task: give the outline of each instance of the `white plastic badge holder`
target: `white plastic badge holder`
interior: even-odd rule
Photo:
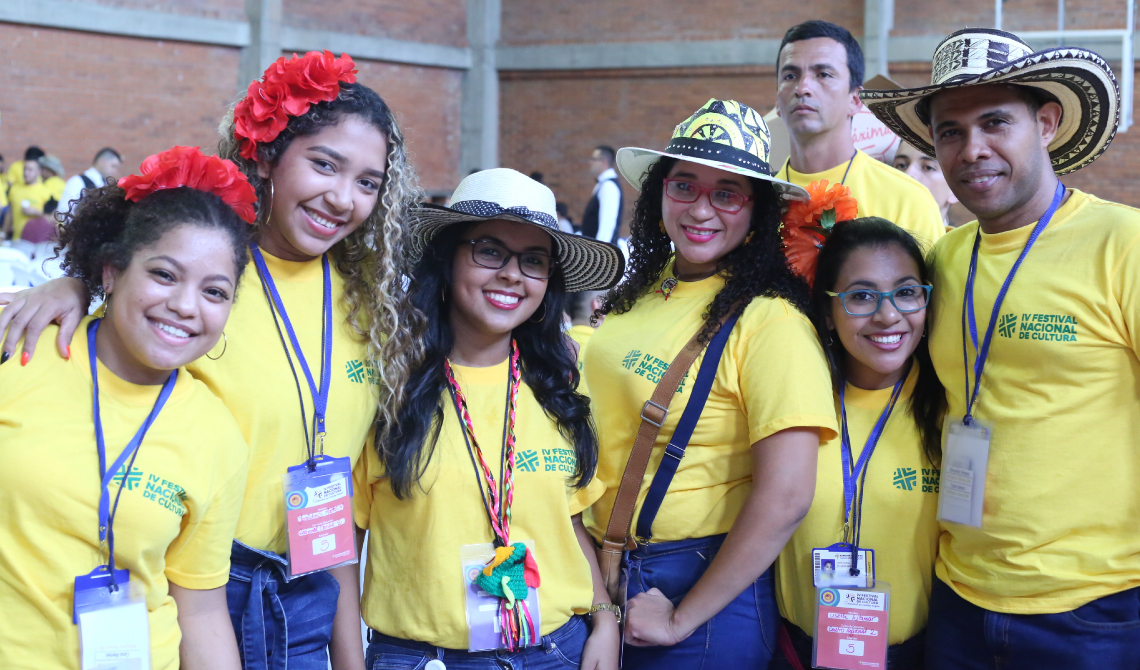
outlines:
[[[352,511],[352,488],[351,461],[347,458],[319,456],[312,463],[312,470],[308,463],[292,467],[282,476],[286,513],[288,579],[344,565],[355,564],[358,560],[355,538],[355,527]]]
[[[466,616],[469,635],[469,651],[473,652],[503,649],[508,646],[504,643],[499,615],[500,599],[486,592],[477,585],[476,577],[495,556],[494,544],[489,543],[460,546],[460,554],[465,592],[465,602]],[[541,625],[538,595],[538,588],[530,588],[525,602],[530,613],[535,631],[541,631]],[[532,540],[523,541],[529,552],[534,552],[534,544]],[[541,637],[537,632],[532,644],[537,645],[541,643]]]
[[[838,543],[826,548],[817,548],[812,550],[813,570],[813,581],[815,588],[844,586],[866,588],[869,583],[874,583],[875,566],[873,549],[857,549],[857,567],[859,575],[851,576],[851,545],[844,543]]]
[[[980,528],[982,522],[987,466],[993,427],[974,418],[968,426],[960,419],[948,418],[944,430],[944,452],[941,476],[938,519],[942,521],[957,523]]]
[[[112,586],[105,566],[92,573],[76,578],[73,615],[79,634],[80,670],[150,670],[151,664],[148,610],[145,599],[145,590],[141,583],[129,581],[129,571],[116,569],[116,585]]]
[[[812,666],[818,668],[830,668],[838,670],[885,670],[889,640],[890,585],[882,581],[875,581],[873,586],[866,588],[817,588],[815,627],[813,638]]]

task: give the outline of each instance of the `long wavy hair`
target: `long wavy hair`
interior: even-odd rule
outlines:
[[[790,270],[783,252],[779,229],[786,206],[769,181],[750,178],[753,207],[748,236],[746,241],[720,258],[717,272],[726,279],[725,285],[712,300],[703,316],[705,324],[701,336],[705,342],[714,335],[721,321],[738,302],[746,304],[758,296],[783,298],[805,313],[810,313],[810,298],[808,286]],[[606,295],[599,313],[604,314],[629,312],[640,298],[651,293],[674,255],[671,241],[662,228],[662,199],[664,195],[664,181],[677,160],[663,156],[648,169],[636,204],[631,224],[630,257],[626,278]]]
[[[395,495],[402,499],[412,496],[429,464],[443,423],[450,418],[444,364],[457,338],[449,317],[454,260],[472,224],[458,224],[440,231],[427,247],[410,276],[409,301],[419,313],[426,316],[426,326],[421,332],[422,358],[410,365],[404,400],[395,421],[377,432],[376,448]],[[577,471],[574,476],[575,486],[581,487],[590,481],[597,467],[598,441],[590,416],[588,398],[577,391],[580,378],[574,353],[561,329],[561,316],[569,302],[560,271],[556,270],[548,283],[542,306],[542,319],[536,323],[532,317],[512,331],[520,352],[522,382],[528,386],[548,418],[555,422],[561,435],[574,447],[577,457]]]
[[[837,393],[844,382],[843,366],[849,355],[837,335],[832,335],[825,318],[831,314],[834,299],[827,295],[828,291],[835,292],[837,281],[844,265],[852,253],[860,248],[898,246],[913,260],[919,271],[919,281],[929,284],[931,273],[920,246],[911,234],[887,220],[877,217],[865,217],[845,222],[835,227],[820,252],[812,295],[813,319],[821,339],[831,372],[834,388]],[[932,465],[939,465],[941,458],[941,439],[942,425],[947,409],[945,391],[934,369],[929,351],[927,338],[923,336],[919,341],[912,358],[918,369],[916,385],[909,401],[909,408],[920,434],[925,454]]]
[[[331,248],[331,255],[338,272],[345,278],[345,299],[349,310],[348,322],[367,343],[369,361],[378,371],[381,378],[379,412],[382,416],[401,403],[408,369],[400,364],[406,359],[395,354],[410,339],[406,336],[417,316],[408,308],[403,282],[407,272],[404,261],[405,229],[410,209],[422,199],[422,193],[408,158],[404,137],[391,110],[375,91],[361,84],[341,83],[338,97],[331,101],[314,104],[306,114],[290,118],[287,126],[274,141],[257,145],[257,162],[241,157],[241,141],[234,137],[233,106],[220,125],[219,156],[235,162],[258,192],[258,213],[270,209],[271,184],[257,173],[258,162],[274,166],[295,138],[311,136],[342,121],[347,116],[357,116],[384,134],[388,148],[385,175],[375,209],[358,229]],[[259,219],[261,228],[269,224]],[[386,416],[390,423],[396,417]]]

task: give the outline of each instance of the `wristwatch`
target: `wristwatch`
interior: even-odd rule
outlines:
[[[609,611],[614,614],[619,624],[622,622],[622,616],[620,607],[611,603],[599,603],[592,605],[590,612],[591,616],[599,611]]]

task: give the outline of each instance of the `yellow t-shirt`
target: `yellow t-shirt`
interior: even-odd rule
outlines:
[[[66,182],[61,178],[57,176],[53,176],[43,180],[44,185],[48,190],[52,198],[59,202],[62,197]]]
[[[307,458],[305,439],[312,421],[312,399],[308,384],[290,345],[289,350],[297,376],[295,380],[255,267],[251,260],[226,327],[227,349],[216,362],[205,357],[188,366],[192,373],[218,395],[235,416],[250,447],[249,478],[236,537],[238,541],[256,549],[285,553],[287,546],[281,475]],[[333,306],[333,334],[331,386],[326,416],[325,455],[350,458],[354,464],[363,448],[377,409],[378,374],[367,362],[366,344],[346,322],[347,309],[343,300],[344,280],[333,267],[331,274]],[[316,383],[320,384],[323,280],[321,260],[289,263],[262,251]],[[302,427],[300,404],[303,399],[308,426]],[[283,322],[280,333],[289,341]],[[221,354],[220,345],[210,355]]]
[[[836,425],[829,374],[814,328],[802,313],[782,299],[754,298],[730,334],[706,406],[653,525],[654,541],[670,541],[728,533],[751,487],[752,444],[782,430],[797,427],[821,427],[821,441],[834,436]],[[716,276],[697,282],[680,282],[667,301],[660,292],[643,296],[629,313],[609,315],[591,338],[584,362],[593,411],[601,442],[598,475],[608,490],[593,507],[593,519],[589,529],[596,539],[603,536],[640,422],[641,409],[672,360],[703,324],[702,316],[711,300],[724,285],[724,279]],[[647,469],[635,513],[633,529],[650,484],[691,394],[692,386],[704,357],[702,353],[684,378],[675,397]]]
[[[575,325],[568,329],[567,335],[580,345],[580,351],[585,349],[586,344],[596,329],[588,325]]]
[[[492,542],[493,536],[476,483],[476,476],[449,393],[443,393],[443,420],[438,441],[417,491],[410,499],[398,500],[394,495],[373,448],[367,449],[354,474],[354,511],[357,525],[369,529],[369,546],[361,615],[370,627],[391,636],[453,649],[468,648],[463,575],[460,569],[461,546]],[[565,440],[524,383],[518,393],[515,485],[510,542],[533,540],[541,581],[539,596],[542,635],[550,634],[576,614],[587,613],[593,601],[591,570],[573,531],[572,518],[593,503],[602,492],[597,480],[579,491],[573,488],[577,460],[573,445]],[[507,362],[487,368],[452,367],[468,402],[469,411],[487,463],[496,473],[501,454],[508,368]]]
[[[24,185],[23,169],[24,165],[24,161],[20,160],[11,164],[8,169],[6,175],[7,183],[13,186],[17,185]]]
[[[874,216],[889,220],[912,234],[923,249],[928,250],[945,233],[945,224],[940,208],[927,188],[906,174],[859,151],[852,162],[845,181],[844,174],[848,167],[848,160],[825,172],[813,174],[798,173],[786,162],[784,168],[776,175],[805,188],[811,183],[825,178],[832,185],[843,182],[857,201],[859,217]]]
[[[72,619],[74,579],[106,562],[98,538],[99,467],[95,440],[85,318],[72,344],[72,359],[39,355],[26,366],[0,365],[0,509],[4,509],[0,537],[0,668],[70,669],[78,667],[78,634]],[[116,568],[129,568],[131,579],[146,587],[154,669],[178,668],[180,635],[175,601],[168,595],[168,581],[193,590],[222,587],[228,580],[230,550],[246,479],[247,447],[233,416],[209,390],[182,368],[170,398],[145,436],[123,488],[114,524]],[[152,408],[161,387],[133,385],[117,377],[99,363],[100,406],[109,466],[135,434]],[[119,490],[120,476],[108,487],[113,501]],[[57,327],[50,326],[43,335],[54,339]]]
[[[1003,304],[984,372],[975,415],[994,424],[987,469],[982,528],[944,522],[936,574],[966,600],[992,611],[1027,614],[1067,612],[1098,598],[1140,586],[1140,359],[1140,211],[1073,190],[1023,261]],[[949,233],[933,250],[935,268],[931,355],[948,396],[950,416],[960,418],[965,410],[961,319],[965,280],[978,223],[973,222]],[[974,298],[980,340],[984,335],[997,294],[1033,229],[1027,226],[997,234],[982,234]]]
[[[46,203],[52,196],[50,189],[41,180],[29,185],[21,183],[12,185],[9,194],[13,224],[13,239],[20,239],[21,234],[27,222],[31,217],[23,213],[22,206],[24,201],[28,201],[29,205],[42,211]]]
[[[868,464],[863,499],[860,547],[874,550],[876,578],[892,585],[889,644],[898,644],[915,636],[925,628],[939,534],[936,518],[939,470],[932,467],[923,452],[921,440],[908,405],[917,377],[917,367],[906,381],[902,393]],[[816,592],[813,583],[812,551],[843,540],[844,502],[840,438],[836,437],[821,446],[813,505],[777,560],[777,597],[782,615],[810,636],[813,632]],[[847,385],[846,407],[854,460],[859,458],[869,435],[889,401],[893,389],[863,390]]]

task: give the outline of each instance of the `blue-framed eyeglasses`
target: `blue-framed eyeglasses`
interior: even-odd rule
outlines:
[[[899,313],[912,313],[924,309],[928,304],[929,296],[932,289],[932,285],[906,285],[887,292],[883,292],[867,289],[856,289],[842,293],[826,292],[827,296],[839,297],[846,313],[852,316],[867,316],[875,314],[881,307],[883,299],[887,297]]]

